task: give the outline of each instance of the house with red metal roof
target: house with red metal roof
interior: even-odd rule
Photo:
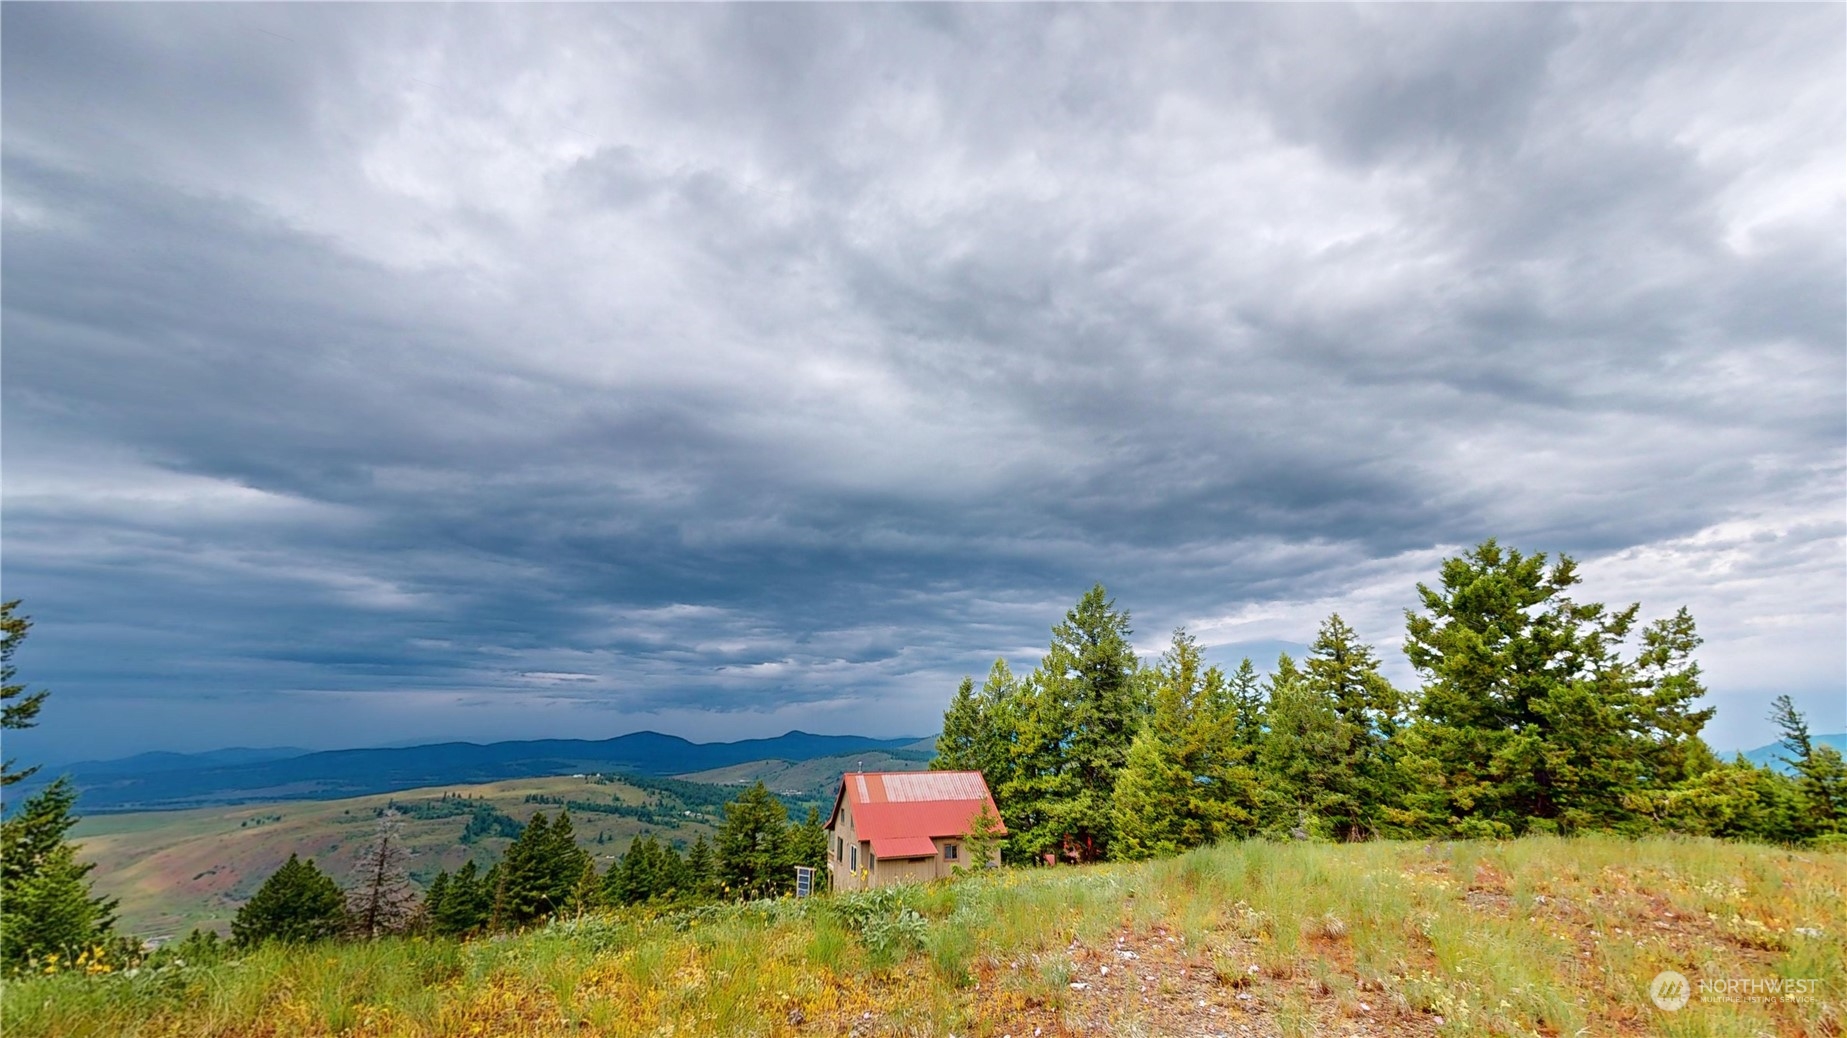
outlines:
[[[834,890],[853,890],[947,877],[958,867],[981,867],[985,864],[968,860],[966,840],[984,806],[996,823],[996,835],[1006,834],[997,806],[980,771],[926,771],[920,772],[845,773],[826,827],[830,834],[828,862]],[[995,847],[989,865],[999,865],[999,849]]]

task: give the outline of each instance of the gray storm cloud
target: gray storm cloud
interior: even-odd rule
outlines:
[[[1336,608],[1394,659],[1414,586],[1448,553],[1484,538],[1579,556],[1596,595],[1661,616],[1686,603],[1701,623],[1719,747],[1767,742],[1766,701],[1789,691],[1824,731],[1842,728],[1847,642],[1847,234],[1843,11],[1829,7],[1057,7],[5,5],[3,30],[5,586],[40,622],[19,662],[54,704],[19,751],[66,758],[158,747],[600,734],[651,726],[714,738],[798,727],[885,735],[930,730],[957,678],[1002,654],[1028,667],[1060,612],[1097,579],[1133,610],[1148,649],[1184,622],[1225,660],[1303,640]]]

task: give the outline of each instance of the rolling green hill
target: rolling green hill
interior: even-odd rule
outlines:
[[[818,758],[806,761],[761,760],[680,775],[686,781],[741,787],[759,781],[785,799],[817,802],[825,812],[831,802],[841,775],[849,771],[919,771],[927,768],[934,752],[905,747],[891,750],[873,750]]]
[[[186,755],[154,754],[118,761],[93,762],[45,770],[12,791],[7,803],[18,803],[60,775],[68,773],[81,795],[80,810],[87,815],[110,811],[176,810],[232,804],[263,804],[287,800],[330,800],[448,785],[475,784],[586,773],[624,772],[658,776],[711,769],[769,759],[796,761],[881,750],[910,751],[918,740],[822,735],[793,731],[771,738],[701,744],[654,732],[639,732],[604,740],[530,740],[486,744],[448,743],[405,747],[325,751],[289,757],[258,759],[228,759],[219,754]]]
[[[293,852],[309,858],[343,883],[360,851],[376,836],[378,816],[390,807],[400,811],[413,879],[425,884],[440,869],[455,870],[472,856],[483,867],[501,857],[515,828],[540,810],[555,818],[561,803],[568,803],[580,845],[604,868],[638,835],[652,833],[674,843],[690,844],[701,834],[710,840],[722,815],[721,806],[736,790],[662,780],[582,776],[509,780],[490,784],[441,786],[330,801],[286,801],[170,811],[94,815],[83,818],[73,832],[83,857],[98,864],[93,874],[97,892],[120,898],[120,929],[147,937],[181,936],[197,925],[225,933],[238,906]]]

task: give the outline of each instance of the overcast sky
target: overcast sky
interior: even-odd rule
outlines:
[[[1719,749],[1769,742],[1768,699],[1791,692],[1820,732],[1847,728],[1847,7],[1813,6],[514,6],[54,5],[4,4],[4,588],[37,622],[17,664],[52,696],[40,729],[8,739],[7,755],[46,761],[240,744],[326,747],[457,738],[604,737],[647,727],[705,740],[805,730],[890,735],[933,732],[957,680],[1001,655],[1030,670],[1058,618],[1093,581],[1108,585],[1150,655],[1183,623],[1224,663],[1302,643],[1337,609],[1408,683],[1402,615],[1442,560],[1485,538],[1580,559],[1588,598],[1697,617]]]

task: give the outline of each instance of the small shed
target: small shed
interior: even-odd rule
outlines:
[[[828,863],[834,890],[853,890],[946,877],[958,867],[981,867],[967,857],[966,840],[984,806],[995,821],[997,836],[1007,833],[983,775],[979,771],[856,772],[844,774],[826,828],[829,832]],[[988,865],[999,865],[999,847],[995,847]]]

